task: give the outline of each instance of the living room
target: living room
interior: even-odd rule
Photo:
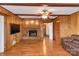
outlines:
[[[63,5],[63,4],[52,4],[50,3],[50,4],[45,4],[44,3],[43,4],[41,3],[41,4],[39,3],[39,4],[17,4],[15,3],[13,4],[11,3],[10,5],[9,3],[0,3],[0,15],[2,16],[0,18],[1,19],[1,25],[2,27],[1,27],[2,28],[1,31],[3,32],[1,33],[1,39],[3,40],[1,41],[1,46],[2,46],[1,51],[3,53],[2,55],[10,55],[11,54],[11,55],[20,55],[16,53],[14,54],[14,52],[12,53],[12,51],[15,51],[15,50],[18,51],[16,49],[17,46],[16,46],[19,42],[23,41],[23,43],[19,43],[25,46],[25,45],[28,45],[29,47],[30,43],[33,45],[37,45],[33,47],[37,47],[38,48],[38,45],[39,47],[42,47],[41,44],[44,45],[44,47],[42,48],[43,49],[43,52],[40,53],[39,51],[37,54],[34,55],[51,55],[54,56],[54,55],[57,56],[57,55],[76,55],[76,56],[79,55],[78,51],[79,52],[78,48],[79,46],[77,46],[78,45],[78,40],[75,41],[74,39],[78,39],[78,35],[79,35],[79,27],[78,26],[79,25],[79,5],[78,4],[65,4]],[[52,53],[57,49],[58,49],[56,46],[60,47],[61,46],[61,48],[59,48],[59,50],[57,50],[58,52],[55,53],[55,54]],[[27,52],[29,51],[29,53],[31,53],[30,49],[26,49],[27,47],[23,47],[23,48],[25,48],[25,50]],[[12,50],[11,52],[8,52],[6,54],[4,52],[8,51],[8,50],[10,50],[10,49],[14,48],[15,50]],[[44,16],[48,16],[48,18],[46,19],[45,18],[42,18],[43,14]],[[47,14],[44,14],[42,13],[42,14],[40,12],[43,11],[44,13],[47,12]],[[24,55],[31,55],[31,54],[25,53]],[[72,49],[72,46],[76,46],[76,47],[75,47]],[[53,50],[54,47],[55,46],[56,48]],[[37,44],[35,44],[36,42],[38,42]],[[27,43],[25,45],[23,43]],[[19,47],[19,46],[22,47],[22,46],[20,46],[20,45],[18,46]],[[45,47],[45,44],[47,47]],[[31,46],[31,49],[33,46]],[[74,48],[77,50],[74,50]],[[32,55],[35,53],[32,53]],[[39,11],[41,9],[41,11]],[[32,41],[30,41],[31,39]],[[69,45],[70,43],[71,45]],[[48,49],[48,47],[50,48]],[[38,50],[40,50],[40,48]],[[70,49],[72,49],[72,51]],[[61,53],[59,53],[61,51]],[[27,41],[27,42],[24,42]],[[69,43],[66,42],[69,42]],[[71,43],[74,42],[74,43]],[[35,50],[32,50],[35,51]],[[50,10],[48,11],[48,10]],[[22,11],[20,12],[20,11]],[[3,29],[5,29],[3,30]],[[32,41],[34,41],[32,42]],[[77,41],[77,43],[76,42]],[[33,44],[33,43],[35,43]],[[40,43],[42,43],[40,44]],[[53,45],[55,45],[53,46]],[[68,46],[66,47],[66,46]],[[20,48],[20,49],[22,49]],[[61,50],[59,51],[59,50]],[[64,52],[64,51],[66,51]],[[29,40],[28,39],[29,39]],[[24,40],[24,41],[23,40]],[[50,41],[50,42],[49,42]],[[52,43],[51,42],[52,42]],[[68,45],[67,45],[68,44]],[[15,47],[16,46],[16,47]],[[64,46],[65,46],[65,47]],[[15,47],[15,48],[14,47]],[[19,50],[19,49],[18,50]],[[42,51],[42,50],[41,50]],[[77,51],[77,52],[76,52]],[[51,52],[51,53],[50,53]],[[11,53],[12,53],[12,54]],[[42,54],[43,53],[43,54]]]

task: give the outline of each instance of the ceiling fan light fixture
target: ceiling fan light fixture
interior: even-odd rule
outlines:
[[[45,15],[42,15],[43,20],[44,19],[47,19],[49,17]]]
[[[47,19],[49,14],[50,13],[46,10],[44,10],[41,12],[42,18],[43,19]]]

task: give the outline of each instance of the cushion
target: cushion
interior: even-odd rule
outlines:
[[[75,39],[79,40],[79,35],[73,35],[71,36],[74,40]]]

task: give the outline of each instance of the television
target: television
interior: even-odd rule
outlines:
[[[10,24],[10,34],[15,34],[20,32],[20,25],[18,24]]]

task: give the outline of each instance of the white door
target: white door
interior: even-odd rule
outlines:
[[[49,39],[53,40],[53,22],[49,23],[48,24],[48,29]]]
[[[0,14],[0,53],[3,52],[4,52],[4,16],[1,16]]]

